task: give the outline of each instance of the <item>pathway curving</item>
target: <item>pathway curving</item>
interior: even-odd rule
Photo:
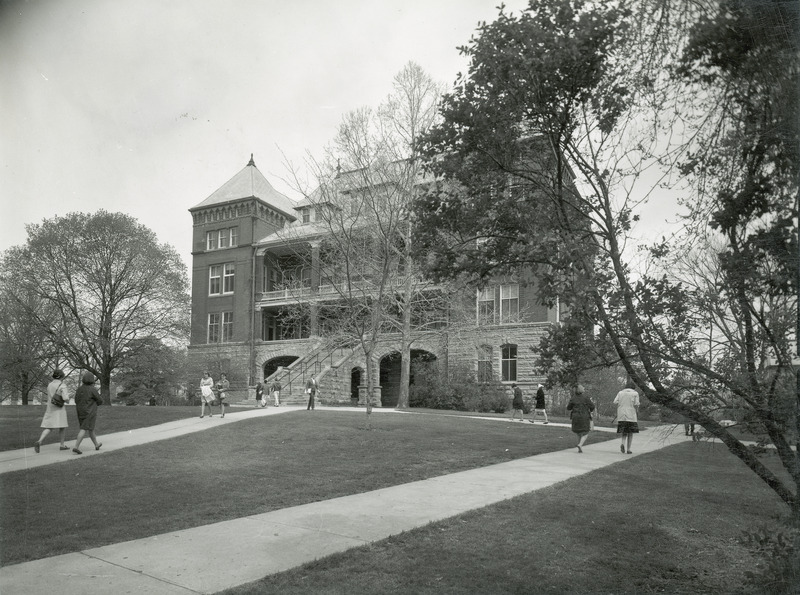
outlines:
[[[62,595],[121,593],[172,594],[213,593],[262,578],[320,558],[542,488],[564,480],[686,440],[682,432],[672,432],[670,427],[645,430],[636,437],[634,455],[621,454],[617,439],[586,446],[580,455],[572,448],[372,491],[270,512],[0,568],[0,590],[1,594],[49,595],[55,586]],[[103,449],[92,454],[208,429],[210,420],[197,418],[124,433],[126,442],[114,442],[123,435],[105,436]],[[241,412],[216,422],[224,423],[300,409],[288,407]],[[34,466],[27,455],[0,462],[0,469],[16,464]],[[403,412],[375,409],[378,414]],[[514,423],[506,419],[490,418],[499,422]],[[215,563],[207,563],[212,551]],[[364,409],[351,408],[364,415]]]

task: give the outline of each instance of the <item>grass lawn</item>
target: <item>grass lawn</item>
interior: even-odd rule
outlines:
[[[364,429],[365,416],[347,412],[321,411],[313,414],[301,411],[247,420],[206,431],[86,458],[0,475],[0,566],[107,544],[366,491],[570,447],[576,442],[568,428],[542,428],[474,419],[466,420],[443,416],[374,414],[370,430]],[[102,441],[105,432],[108,408],[98,413],[98,433]],[[598,431],[590,436],[590,443],[615,437]],[[161,408],[119,407],[121,411]],[[65,529],[55,534],[53,527]]]
[[[445,593],[526,594],[534,593],[617,594],[667,593],[672,594],[746,594],[775,592],[763,583],[746,580],[745,571],[757,571],[764,562],[743,544],[743,532],[762,528],[771,534],[784,530],[788,511],[775,494],[721,446],[689,442],[574,478],[542,490],[413,530],[224,592],[228,595],[370,594],[375,593],[439,594]],[[800,574],[795,587],[800,593]]]
[[[741,541],[742,531],[763,528],[774,533],[786,523],[788,510],[769,489],[719,444],[688,442],[569,480],[545,489],[418,529],[229,591],[233,593],[654,593],[767,593],[746,583],[743,576],[760,562]],[[371,429],[364,428],[364,416],[330,410],[313,414],[302,411],[234,423],[196,434],[58,464],[0,475],[0,566],[369,490],[574,446],[575,438],[568,429],[511,424],[441,415],[372,415]],[[137,410],[130,419],[168,408],[119,407],[120,412]],[[594,432],[589,443],[614,438],[615,434]],[[104,413],[114,413],[110,407],[100,412],[98,431],[106,434]],[[2,418],[0,432],[5,435],[8,421]]]
[[[110,406],[103,406],[99,409],[97,428],[98,436],[111,433],[129,430],[192,417],[199,415],[199,407],[188,407]],[[39,438],[42,430],[40,426],[45,410],[44,405],[34,405],[20,406],[0,406],[0,451],[32,447],[33,443]],[[67,411],[69,426],[67,430],[67,441],[73,441],[78,433],[79,427],[75,406],[67,406]],[[45,444],[54,444],[58,442],[58,430],[51,432],[45,440]],[[232,413],[236,408],[228,408]]]

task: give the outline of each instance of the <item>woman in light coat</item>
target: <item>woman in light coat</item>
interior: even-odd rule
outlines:
[[[621,442],[620,449],[622,453],[632,454],[631,449],[633,434],[639,432],[637,411],[640,403],[638,394],[634,387],[633,381],[629,381],[624,389],[619,392],[615,397],[614,402],[617,406],[617,433],[621,435]]]
[[[212,411],[211,407],[215,399],[213,390],[214,382],[212,378],[206,370],[200,382],[201,398],[201,413],[200,418],[203,418],[205,414],[205,406],[208,405],[209,409],[209,417],[213,417]]]
[[[53,380],[49,384],[47,388],[46,410],[40,427],[44,428],[38,441],[34,443],[34,451],[39,454],[41,445],[46,437],[52,429],[58,429],[60,442],[60,450],[69,450],[65,443],[66,429],[68,425],[67,413],[64,405],[69,402],[70,398],[68,387],[64,383],[66,377],[64,372],[60,369],[55,369],[52,375]],[[52,403],[53,397],[58,394],[62,398],[64,404],[60,407]]]

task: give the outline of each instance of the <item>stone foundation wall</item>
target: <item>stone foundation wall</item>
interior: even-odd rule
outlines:
[[[477,358],[479,345],[488,345],[492,347],[492,369],[494,379],[501,379],[501,346],[507,344],[517,345],[517,383],[528,398],[533,397],[537,385],[545,380],[545,374],[535,367],[536,356],[530,347],[537,346],[550,327],[550,323],[530,323],[514,325],[475,327],[462,328],[449,334],[448,353],[450,366],[461,364],[467,365],[472,372],[477,373]],[[510,388],[512,382],[503,382]]]

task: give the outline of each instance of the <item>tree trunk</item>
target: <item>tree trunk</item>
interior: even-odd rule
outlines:
[[[411,352],[411,310],[412,280],[410,276],[406,280],[404,292],[405,292],[404,300],[403,319],[401,343],[401,369],[399,393],[396,409],[407,409],[409,406],[409,395]]]
[[[369,351],[365,350],[366,384],[367,388],[365,400],[366,412],[368,419],[372,411],[372,400],[375,383],[374,382],[372,361],[372,347]]]
[[[111,377],[110,372],[105,372],[101,374],[100,381],[100,392],[104,405],[111,405],[111,393],[110,389],[111,381]]]

